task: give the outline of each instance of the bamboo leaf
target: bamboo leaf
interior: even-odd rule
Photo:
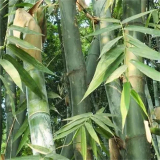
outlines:
[[[117,129],[117,126],[114,125],[108,117],[106,118],[103,117],[98,114],[93,115],[94,118],[96,118],[108,126],[112,127]]]
[[[17,3],[19,4],[14,4],[14,6],[19,7],[30,7],[34,6],[30,3]]]
[[[159,81],[160,81],[160,72],[159,72],[152,68],[140,62],[135,60],[131,60],[130,62],[138,69],[147,76],[154,80]]]
[[[114,71],[108,78],[105,84],[109,83],[113,81],[121,76],[121,73],[122,75],[124,71],[125,72],[127,68],[127,66],[125,65],[123,65],[121,66]]]
[[[160,59],[160,55],[159,52],[156,51],[150,48],[146,45],[137,39],[136,39],[129,35],[126,36],[129,38],[129,43],[135,46],[136,47],[131,47],[127,49],[133,53],[138,56],[147,58],[155,60],[159,60]]]
[[[69,160],[69,159],[61,155],[55,153],[50,153],[50,154],[45,155],[45,158],[52,158],[53,160]],[[46,159],[43,159],[46,160]],[[47,159],[48,160],[48,159]]]
[[[17,115],[19,114],[27,108],[27,103],[25,99],[19,106],[18,104],[18,107],[16,108],[18,108],[16,112],[16,116]]]
[[[7,28],[10,30],[14,30],[27,34],[41,35],[44,35],[40,33],[33,30],[28,29],[27,27],[21,27],[14,25],[12,25]]]
[[[69,123],[64,126],[55,133],[56,134],[60,134],[67,131],[76,126],[80,124],[82,124],[89,118],[82,118],[84,119],[79,119],[75,121],[74,121],[71,123]]]
[[[46,154],[44,155],[51,153],[49,152],[53,152],[51,150],[45,147],[39,146],[40,145],[27,144],[29,147],[39,153],[44,154]]]
[[[1,79],[6,89],[6,93],[8,94],[10,101],[10,105],[12,109],[12,113],[15,118],[16,118],[15,109],[14,96],[13,92],[11,91],[9,86],[6,80],[3,76],[0,75],[0,79]]]
[[[128,114],[130,102],[130,83],[129,82],[125,82],[123,86],[123,89],[121,97],[121,104],[120,108],[121,106],[120,110],[121,108],[122,122],[122,130],[123,130],[125,123],[127,114]]]
[[[92,149],[93,152],[95,157],[97,158],[97,148],[95,140],[91,137],[90,136],[90,141]]]
[[[15,135],[13,139],[13,142],[19,138],[24,132],[27,128],[28,126],[28,118],[26,116],[26,118],[22,125],[19,129],[17,133]]]
[[[41,50],[31,44],[24,40],[22,40],[19,38],[11,36],[7,37],[7,40],[25,49],[32,49],[41,51]]]
[[[105,123],[94,117],[91,117],[91,118],[95,123],[106,131],[113,135],[114,135],[110,129],[105,125]]]
[[[87,158],[87,145],[86,136],[86,132],[84,126],[82,126],[81,129],[81,152],[83,159],[84,160],[88,159]]]
[[[94,32],[84,37],[95,36],[101,34],[105,32],[106,33],[117,29],[121,28],[121,25],[117,24],[112,24],[114,25],[110,25],[107,27],[97,30]]]
[[[2,59],[0,59],[0,63],[1,65],[4,69],[10,76],[16,85],[23,91],[22,86],[22,84],[20,76],[18,72],[15,67],[14,67],[12,63],[11,64],[8,60]]]
[[[41,63],[27,53],[21,49],[16,47],[16,46],[12,44],[8,44],[7,47],[11,52],[13,54],[20,58],[22,60],[30,64],[36,68],[38,70],[52,75],[56,75]]]
[[[152,10],[138,14],[135,15],[125,19],[122,21],[122,24],[124,24],[136,19],[141,17],[154,11],[156,11],[154,10],[156,9]]]
[[[101,53],[99,57],[100,57],[111,49],[112,46],[117,42],[119,42],[117,41],[123,37],[121,36],[119,37],[118,37],[106,43],[102,49]]]
[[[93,139],[100,145],[99,139],[94,129],[93,129],[92,125],[87,122],[85,122],[85,126],[88,132]]]
[[[23,70],[23,67],[14,60],[16,59],[13,59],[10,55],[6,54],[4,58],[5,59],[6,59],[12,63],[19,73],[21,77],[22,80],[27,87],[31,89],[29,90],[32,90],[35,94],[41,98],[43,97],[43,94],[39,88],[37,84],[34,80],[24,68]]]
[[[142,100],[136,91],[132,89],[131,91],[131,95],[140,107],[141,108],[148,118],[149,118],[149,117],[146,110],[145,106]]]
[[[63,99],[56,93],[51,91],[47,93],[48,98],[54,99],[57,98]]]
[[[5,159],[8,160],[39,160],[43,158],[43,157],[39,155],[35,156],[31,155],[33,156],[24,156],[13,158]]]
[[[22,148],[26,143],[28,139],[28,137],[30,133],[29,126],[25,131],[23,136],[21,140],[17,150],[16,155],[19,153]]]
[[[105,109],[105,107],[103,107],[96,112],[97,113],[103,113]]]
[[[122,53],[124,49],[124,47],[122,46],[118,46],[115,48],[110,50],[107,54],[102,56],[101,59],[98,64],[93,78],[84,96],[81,101],[83,101],[83,99],[84,99],[99,86],[102,82],[106,80],[114,70],[114,69],[118,67],[118,66],[121,62],[123,58],[123,54]]]
[[[106,18],[104,19],[102,18],[98,20],[103,21],[114,23],[120,23],[120,20],[113,18]]]
[[[62,138],[75,131],[80,128],[83,124],[80,124],[74,127],[69,130],[67,130],[67,131],[62,133],[58,135],[55,135],[54,140]]]
[[[97,127],[95,128],[96,132],[97,132],[102,136],[108,140],[109,138],[113,137],[113,135],[107,131],[100,127]]]
[[[88,118],[94,114],[90,112],[88,113],[86,113],[74,116],[63,120],[64,121],[73,120],[77,120],[83,118]]]
[[[137,26],[131,25],[129,26],[124,28],[124,30],[133,31],[141,32],[142,33],[146,34],[150,34],[154,36],[155,37],[160,36],[160,31],[156,29],[147,28],[142,26]]]
[[[110,6],[113,5],[114,0],[107,0],[105,8],[105,11],[107,11]]]
[[[159,135],[160,137],[160,128],[150,128],[151,133],[157,135]]]

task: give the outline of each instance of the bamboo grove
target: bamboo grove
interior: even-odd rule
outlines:
[[[0,112],[0,147],[1,155],[0,160],[27,160],[31,159],[36,160],[42,159],[47,160],[130,160],[160,160],[160,130],[159,126],[160,122],[160,38],[159,11],[160,1],[138,0],[14,0],[0,0],[0,101],[1,105]]]

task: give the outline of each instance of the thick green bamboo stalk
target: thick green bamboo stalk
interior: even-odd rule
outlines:
[[[69,79],[71,96],[72,116],[84,113],[90,111],[90,105],[88,99],[86,99],[79,104],[87,88],[86,79],[86,71],[83,54],[82,53],[80,38],[78,27],[76,20],[76,11],[75,0],[59,0],[60,9],[61,13],[61,17],[62,31],[64,47],[66,63],[67,72],[66,76],[67,75]],[[77,138],[74,146],[75,150],[74,151],[75,159],[77,160],[81,160],[82,158],[79,151],[81,150],[80,139]],[[91,156],[90,148],[88,148],[88,156],[87,160],[92,159]]]
[[[126,141],[127,154],[127,158],[130,159],[141,159],[150,160],[150,149],[149,144],[146,139],[144,124],[142,115],[143,115],[142,111],[139,107],[137,103],[132,99],[131,99],[129,112],[126,121],[126,137],[125,141]],[[143,59],[134,55],[134,54],[126,50],[125,63],[128,67],[127,74],[126,72],[127,77],[131,84],[133,88],[141,97],[144,103],[145,96],[144,93],[144,75],[134,66],[129,62],[131,59],[138,60],[142,62],[143,62]],[[139,13],[141,13],[141,1],[137,0],[124,0],[123,3],[123,11],[124,19]],[[141,40],[143,39],[143,35],[138,33],[131,33],[130,31],[129,35],[130,34],[136,38]],[[140,25],[142,21],[141,19],[137,19],[131,23],[139,24]]]

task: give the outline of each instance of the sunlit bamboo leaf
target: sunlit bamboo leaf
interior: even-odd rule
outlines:
[[[125,82],[123,85],[123,89],[121,97],[121,105],[120,106],[122,118],[122,132],[125,124],[126,118],[126,117],[128,113],[130,104],[130,91],[131,87],[129,82]]]
[[[107,0],[106,2],[105,11],[107,11],[109,7],[113,5],[114,0]]]
[[[94,129],[93,129],[92,125],[87,122],[85,122],[85,126],[88,132],[93,139],[100,145],[99,139]]]
[[[28,88],[30,88],[30,90],[31,90],[37,95],[41,98],[43,97],[43,94],[39,88],[37,84],[34,80],[24,68],[16,61],[15,62],[15,58],[14,60],[10,55],[6,54],[4,58],[5,59],[6,59],[12,63],[19,73],[21,77],[21,79]]]
[[[2,59],[0,59],[0,64],[9,75],[17,86],[23,91],[22,86],[22,84],[20,76],[18,72],[15,67],[14,67],[12,63],[11,64],[8,60]]]
[[[131,60],[130,62],[138,69],[147,76],[154,80],[159,81],[160,81],[160,72],[159,72],[152,68],[140,62],[135,60]]]
[[[97,30],[94,32],[84,37],[92,36],[95,36],[101,34],[105,32],[106,33],[117,29],[121,28],[121,25],[117,24],[112,24],[114,25],[110,25],[107,27]]]
[[[112,40],[107,42],[102,49],[101,53],[99,57],[100,57],[111,49],[112,46],[117,42],[119,42],[117,41],[123,37],[121,36],[119,37],[118,37]]]
[[[28,49],[41,50],[31,44],[24,40],[22,40],[16,37],[10,36],[6,38],[8,39],[7,40],[23,48]]]
[[[18,133],[17,131],[13,139],[13,142],[19,138],[24,132],[27,128],[28,126],[28,117],[26,117],[26,118],[22,125],[18,131]]]
[[[38,70],[49,74],[56,75],[41,63],[27,53],[21,49],[12,44],[8,44],[10,45],[7,45],[7,47],[10,51],[10,52],[18,57],[22,60],[30,64],[36,68]]]
[[[45,155],[51,153],[49,152],[53,152],[51,150],[45,147],[37,145],[29,144],[27,144],[30,148],[37,152]]]
[[[86,133],[84,126],[82,126],[80,130],[81,130],[81,152],[83,159],[84,160],[88,159],[87,158],[87,146]]]
[[[123,54],[122,53],[124,50],[124,46],[117,46],[116,48],[112,49],[106,54],[102,56],[98,64],[93,78],[84,96],[81,101],[84,99],[92,92],[103,82],[109,77],[118,66],[121,62],[123,58]]]
[[[109,83],[120,77],[121,75],[122,74],[126,71],[127,67],[126,65],[123,65],[121,66],[114,71],[108,78],[105,84]]]
[[[124,30],[133,31],[141,32],[142,33],[146,34],[150,34],[154,36],[155,37],[160,36],[160,30],[148,28],[141,26],[137,26],[131,25],[126,27],[125,26]]]
[[[141,17],[154,11],[156,11],[154,10],[156,9],[152,10],[138,14],[135,15],[125,19],[122,21],[122,24],[127,23],[131,21]]]
[[[159,60],[160,59],[160,55],[159,52],[156,51],[150,48],[146,45],[137,39],[136,39],[129,35],[126,36],[129,38],[129,43],[135,46],[136,47],[131,47],[127,49],[136,55],[142,57],[151,59],[155,60]]]
[[[19,145],[17,150],[16,154],[18,154],[24,145],[27,143],[28,137],[30,133],[29,126],[25,131],[23,137],[22,137]]]

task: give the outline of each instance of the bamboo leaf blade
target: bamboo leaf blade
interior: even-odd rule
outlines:
[[[137,26],[131,25],[129,26],[124,28],[124,30],[133,31],[141,32],[141,33],[153,35],[155,37],[160,36],[160,31],[156,29],[146,28],[147,27]]]
[[[147,76],[154,80],[159,81],[160,81],[160,72],[159,72],[152,68],[140,62],[135,60],[131,60],[130,62],[138,69]]]
[[[121,25],[115,24],[111,25],[108,26],[108,27],[97,30],[94,32],[84,37],[95,36],[101,34],[105,32],[106,33],[117,29],[121,28]]]
[[[85,126],[90,136],[100,145],[99,139],[95,131],[92,126],[92,125],[87,122],[86,121]]]
[[[59,139],[65,137],[69,134],[79,129],[82,125],[81,123],[80,125],[78,125],[74,127],[67,131],[55,136],[54,139],[54,140]]]
[[[105,123],[104,123],[98,119],[94,117],[91,117],[91,118],[95,123],[106,131],[113,135],[114,135],[113,132],[109,129],[110,128],[106,126]]]
[[[50,153],[51,152],[53,152],[51,150],[45,147],[37,145],[29,144],[27,144],[29,147],[39,153],[46,155]]]
[[[20,75],[22,80],[27,87],[31,89],[29,90],[33,90],[31,91],[33,92],[41,98],[43,98],[43,94],[39,88],[37,84],[34,80],[24,68],[23,70],[23,67],[19,64],[9,55],[5,55],[5,56],[4,58],[11,62],[17,70],[18,71]]]
[[[74,116],[63,120],[63,121],[76,120],[83,118],[87,118],[88,116],[88,118],[94,114],[91,112],[88,113],[86,113]]]
[[[130,83],[129,82],[125,82],[123,86],[123,89],[121,97],[121,102],[120,107],[122,118],[122,132],[125,124],[125,123],[127,115],[129,110],[130,100]]]
[[[148,118],[149,118],[149,117],[144,104],[142,100],[136,91],[132,89],[131,92],[131,94],[134,99],[143,111],[145,113]]]
[[[160,55],[159,52],[156,51],[150,48],[146,45],[137,39],[136,39],[129,35],[126,36],[129,38],[129,43],[135,46],[136,47],[131,47],[127,49],[132,52],[136,55],[140,56],[141,57],[147,58],[155,60],[159,60],[160,59]]]
[[[97,148],[95,140],[91,137],[90,136],[91,141],[90,139],[90,144],[94,155],[97,159]]]
[[[6,93],[8,94],[10,100],[10,104],[12,111],[13,116],[16,118],[15,109],[14,96],[13,92],[11,91],[9,86],[6,80],[3,76],[0,75],[0,79],[1,79],[6,89]]]
[[[89,118],[85,118],[81,119],[74,121],[71,123],[69,123],[64,126],[57,131],[56,134],[60,134],[67,131],[76,126],[80,124],[82,124]]]
[[[112,46],[117,42],[119,42],[117,41],[123,37],[121,36],[119,37],[118,37],[106,43],[102,49],[101,53],[99,57],[100,57],[111,49]]]
[[[86,133],[84,126],[83,126],[80,128],[81,132],[81,152],[83,159],[84,160],[88,159],[87,158],[87,146]]]
[[[10,30],[14,30],[27,34],[41,35],[44,35],[40,33],[33,30],[31,30],[26,27],[22,27],[14,25],[11,25],[11,27],[10,25],[8,29]]]
[[[115,69],[116,69],[121,62],[123,58],[123,54],[122,53],[124,50],[124,46],[118,46],[115,48],[110,50],[107,54],[102,56],[98,64],[93,78],[86,92],[85,93],[85,94],[81,101],[82,101],[92,92],[104,81],[111,75],[109,74],[112,74],[114,70]]]
[[[41,50],[31,44],[24,40],[22,40],[19,38],[13,36],[9,36],[8,38],[7,36],[7,40],[25,49],[30,49],[37,50],[41,51]]]
[[[22,84],[20,76],[18,72],[15,67],[14,67],[12,63],[11,64],[8,60],[2,59],[0,59],[0,63],[1,65],[4,69],[9,75],[17,86],[23,91],[22,86]]]
[[[123,65],[118,68],[108,77],[106,82],[104,83],[106,84],[111,82],[118,78],[126,71],[127,67],[126,65]]]
[[[122,24],[124,24],[136,19],[141,17],[154,11],[156,11],[154,10],[156,9],[152,10],[138,14],[135,15],[125,19],[122,21]]]
[[[27,143],[28,137],[30,133],[29,126],[24,133],[24,134],[21,140],[17,150],[16,155],[19,153],[23,146]]]
[[[7,47],[11,52],[12,53],[22,60],[30,64],[36,68],[38,70],[52,75],[56,75],[41,63],[31,56],[26,52],[12,44],[8,44],[10,45],[7,45]]]
[[[26,129],[26,127],[27,129],[29,124],[28,123],[28,118],[26,118],[22,125],[19,129],[17,133],[15,135],[13,139],[13,142],[19,138],[24,132]]]

